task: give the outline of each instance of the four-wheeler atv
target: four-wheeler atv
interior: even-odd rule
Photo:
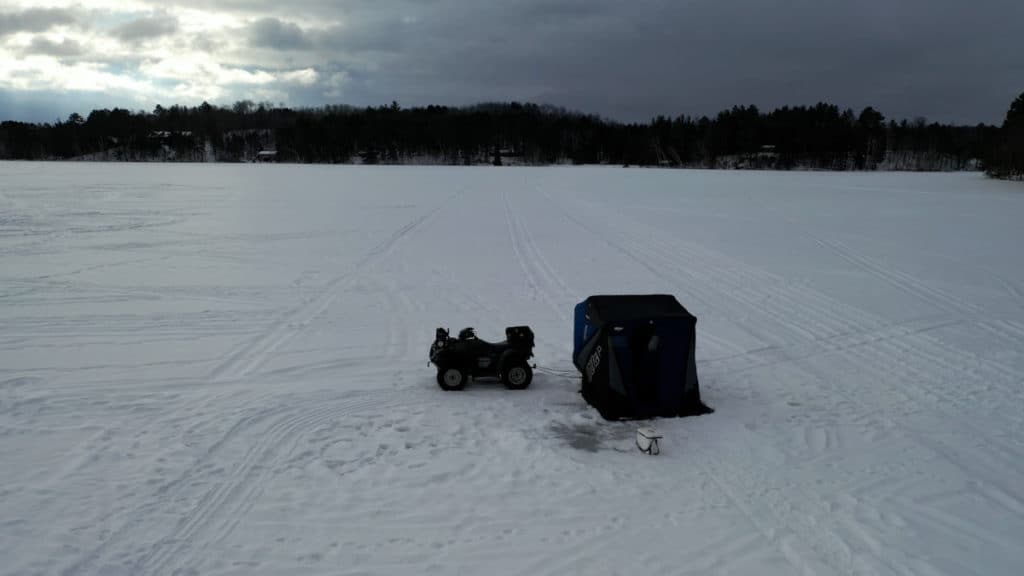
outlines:
[[[486,377],[497,377],[508,389],[524,389],[531,384],[533,373],[528,361],[533,355],[534,334],[528,326],[506,327],[506,342],[492,343],[477,338],[473,327],[461,330],[457,339],[450,338],[448,329],[437,328],[436,338],[430,349],[429,361],[437,367],[437,382],[443,390],[461,390],[469,378]]]

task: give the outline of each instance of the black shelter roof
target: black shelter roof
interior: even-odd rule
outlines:
[[[597,325],[619,322],[657,318],[686,318],[695,322],[696,318],[683,307],[674,296],[666,294],[652,294],[648,295],[597,295],[587,298],[587,314],[591,323]]]

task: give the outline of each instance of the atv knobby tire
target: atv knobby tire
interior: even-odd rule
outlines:
[[[464,371],[456,367],[446,367],[438,370],[437,377],[437,383],[443,390],[450,391],[462,390],[466,384],[467,376]]]
[[[510,360],[502,367],[501,380],[505,387],[512,390],[519,390],[527,388],[530,384],[532,380],[532,369],[527,362],[520,360]]]

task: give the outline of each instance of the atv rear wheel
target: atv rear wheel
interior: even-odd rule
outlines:
[[[466,374],[460,369],[456,367],[446,367],[448,368],[439,369],[437,375],[437,383],[443,390],[450,391],[460,390],[464,388],[466,381]]]
[[[502,368],[501,380],[506,388],[513,390],[519,390],[527,388],[530,384],[532,380],[532,370],[528,363],[524,361],[512,361]]]

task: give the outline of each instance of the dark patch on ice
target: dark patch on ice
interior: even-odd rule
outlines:
[[[589,452],[598,452],[602,447],[603,443],[600,437],[600,433],[596,426],[592,424],[566,424],[554,422],[550,424],[550,429],[554,436],[564,441],[572,448]]]

